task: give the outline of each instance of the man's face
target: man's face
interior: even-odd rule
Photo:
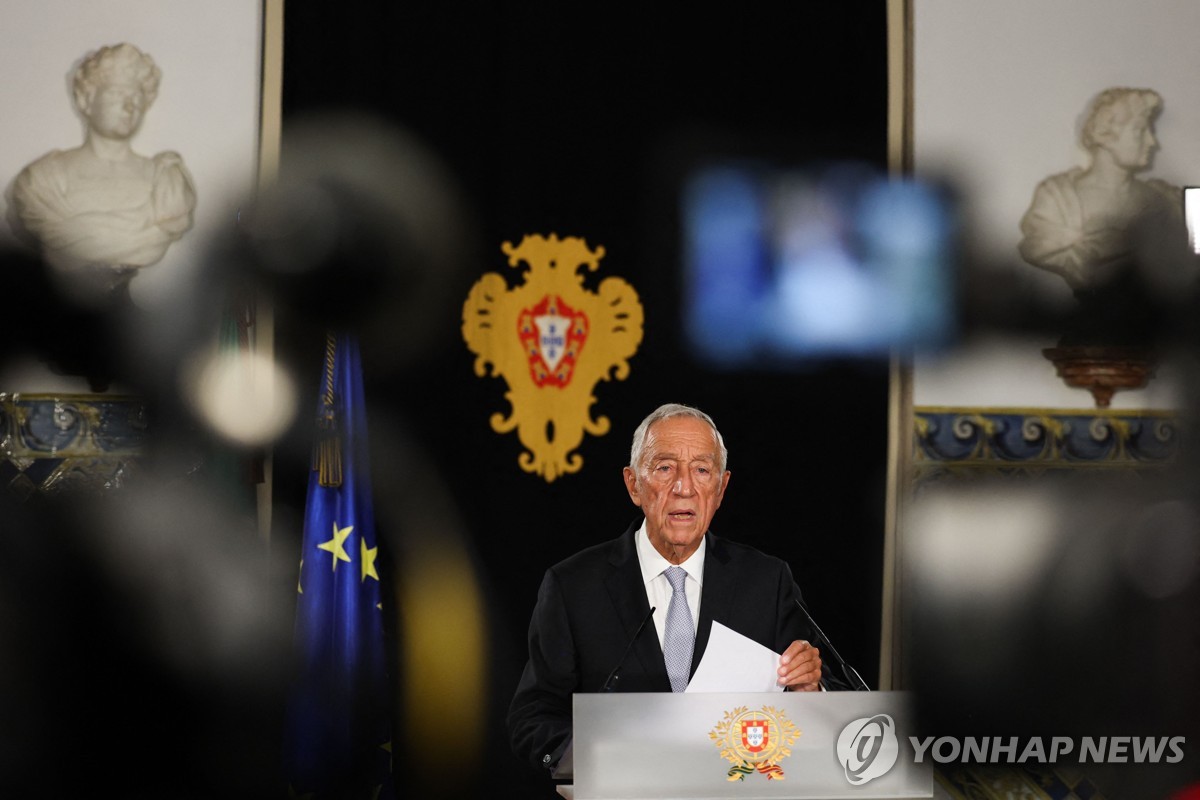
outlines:
[[[103,85],[96,89],[84,111],[90,126],[95,132],[108,138],[123,139],[131,137],[136,131],[142,119],[145,108],[145,96],[138,85],[116,83]]]
[[[1153,153],[1158,145],[1148,118],[1142,114],[1134,114],[1124,125],[1114,131],[1106,144],[1118,165],[1128,170],[1139,170],[1149,166]]]
[[[684,416],[658,421],[650,427],[642,456],[642,464],[624,469],[624,479],[631,499],[644,512],[649,540],[668,561],[679,564],[697,549],[721,501],[731,473],[718,471],[719,449],[714,432],[704,420]]]

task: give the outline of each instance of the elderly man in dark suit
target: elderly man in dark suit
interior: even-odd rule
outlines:
[[[623,691],[658,692],[682,691],[704,652],[714,620],[780,653],[778,683],[793,691],[818,691],[828,677],[799,603],[800,594],[787,563],[746,546],[718,538],[708,529],[730,481],[725,444],[711,417],[695,408],[671,403],[653,411],[635,431],[629,466],[623,470],[629,496],[644,514],[620,538],[588,548],[549,569],[542,583],[529,629],[529,658],[509,709],[508,723],[513,751],[537,766],[554,768],[571,739],[572,694],[578,692]]]

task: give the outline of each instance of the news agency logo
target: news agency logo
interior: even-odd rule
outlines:
[[[1186,736],[1138,737],[1132,736],[1084,737],[1078,741],[1070,737],[1050,737],[1048,743],[1044,737],[938,737],[928,736],[923,739],[909,737],[915,756],[915,763],[923,763],[928,759],[939,764],[958,763],[1057,763],[1074,757],[1078,764],[1099,763],[1117,764],[1130,763],[1177,763],[1183,760]]]
[[[906,739],[913,749],[913,764],[933,763],[1050,764],[1073,760],[1082,765],[1093,763],[1121,764],[1126,763],[1179,763],[1185,756],[1186,736],[1138,737],[1133,736],[1083,737],[1079,740],[1069,737],[991,737],[911,736]],[[894,720],[885,713],[852,721],[843,728],[836,743],[836,753],[849,783],[858,787],[886,774],[894,767],[898,757],[899,743]]]
[[[862,785],[887,773],[894,765],[898,756],[899,749],[894,720],[886,714],[877,714],[871,717],[856,719],[844,727],[838,738],[836,748],[839,761],[844,768],[846,780],[854,786]]]

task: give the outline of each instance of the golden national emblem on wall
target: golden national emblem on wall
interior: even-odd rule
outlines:
[[[510,288],[503,275],[493,272],[483,275],[471,289],[463,308],[463,336],[469,350],[477,356],[473,367],[477,376],[484,377],[490,363],[491,375],[505,379],[512,414],[494,413],[489,422],[497,434],[515,431],[526,450],[517,457],[520,467],[549,481],[580,470],[584,459],[577,451],[585,433],[602,437],[611,426],[607,416],[592,417],[593,389],[600,380],[625,379],[630,371],[628,360],[636,353],[643,336],[643,309],[634,288],[621,278],[605,277],[594,290],[585,288],[582,268],[595,273],[605,252],[601,245],[591,250],[581,237],[559,239],[553,232],[547,237],[530,233],[515,247],[508,241],[501,246],[511,268],[528,265],[522,284]]]

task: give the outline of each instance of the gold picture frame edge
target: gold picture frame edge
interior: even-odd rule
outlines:
[[[906,500],[912,494],[909,446],[912,416],[912,369],[910,361],[894,354],[889,365],[887,466],[885,495],[879,676],[878,687],[881,691],[903,688],[903,679],[900,616],[901,569],[900,526]],[[888,168],[891,175],[902,178],[912,171],[912,0],[887,0],[888,128]]]

